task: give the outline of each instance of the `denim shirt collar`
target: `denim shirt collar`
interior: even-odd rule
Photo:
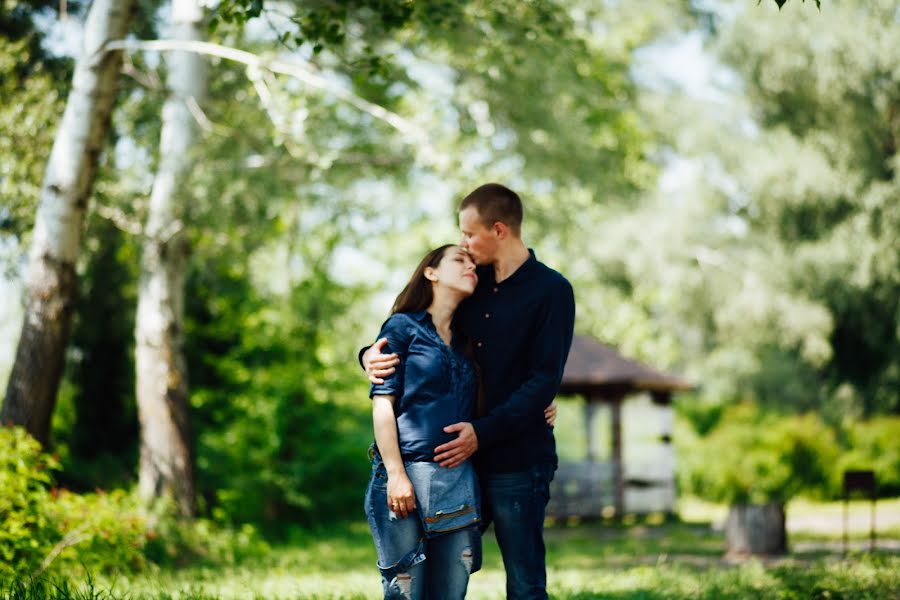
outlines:
[[[435,340],[441,342],[442,345],[446,345],[440,337],[433,322],[431,314],[425,309],[415,312],[409,313],[410,317],[422,325],[434,336]],[[452,339],[452,343],[448,346],[453,349],[459,349],[464,336],[459,329],[459,327],[455,320],[451,323]]]
[[[410,316],[418,322],[423,323],[433,323],[430,313],[424,309],[410,314]]]

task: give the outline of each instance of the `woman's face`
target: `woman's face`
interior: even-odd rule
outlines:
[[[469,296],[474,292],[478,280],[475,271],[475,264],[467,252],[457,246],[451,246],[445,251],[438,267],[426,269],[426,277],[432,281],[435,286],[442,286]]]

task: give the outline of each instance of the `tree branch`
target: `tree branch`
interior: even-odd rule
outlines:
[[[419,128],[406,119],[382,107],[366,100],[312,71],[308,66],[279,60],[271,60],[243,50],[208,42],[179,40],[150,40],[146,41],[126,39],[109,41],[102,47],[101,51],[123,50],[130,51],[140,50],[161,51],[179,50],[214,56],[295,78],[311,86],[329,93],[353,106],[363,112],[385,122],[418,144],[422,144],[430,149],[425,133]]]

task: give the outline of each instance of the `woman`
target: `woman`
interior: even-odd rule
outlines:
[[[454,468],[443,468],[433,461],[434,448],[454,437],[442,430],[449,424],[471,420],[475,412],[478,378],[463,335],[454,328],[453,317],[459,303],[474,292],[477,282],[474,263],[463,249],[449,244],[429,252],[419,264],[408,284],[396,299],[389,319],[384,324],[378,338],[388,338],[388,352],[396,352],[401,360],[395,373],[371,387],[375,443],[371,453],[373,468],[364,506],[377,550],[385,598],[464,598],[470,573],[480,568],[481,540],[477,527],[480,515],[476,476],[469,460]]]

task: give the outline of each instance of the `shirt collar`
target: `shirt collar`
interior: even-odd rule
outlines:
[[[515,282],[529,272],[537,263],[536,255],[533,249],[528,248],[529,258],[521,265],[508,277],[503,281],[495,285],[504,285],[510,282]],[[492,265],[483,265],[477,269],[482,272],[478,273],[479,279],[486,277],[493,284],[495,284],[495,273]]]
[[[431,317],[427,310],[424,309],[419,311],[411,313],[410,314],[411,317],[420,323],[429,322],[431,321]]]

